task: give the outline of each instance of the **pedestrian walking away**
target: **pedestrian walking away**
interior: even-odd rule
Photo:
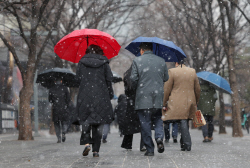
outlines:
[[[197,105],[199,100],[200,94],[200,87],[198,79],[195,71],[193,68],[189,68],[184,65],[184,61],[183,59],[175,63],[176,68],[169,69],[168,74],[169,72],[169,80],[165,83],[164,88],[164,96],[162,114],[162,121],[175,121],[179,122],[180,126],[179,125],[181,136],[180,142],[182,151],[190,151],[192,144],[190,135],[189,130],[188,120],[193,119],[197,110]]]
[[[118,120],[120,129],[122,134],[124,135],[121,147],[126,149],[128,150],[132,150],[133,138],[134,134],[139,133],[141,133],[141,128],[139,118],[137,113],[135,110],[135,88],[132,87],[130,78],[132,69],[132,65],[124,74],[124,82],[125,94],[121,94],[119,97],[118,102],[118,106],[116,106],[115,112],[117,115]],[[140,146],[140,151],[145,151],[146,149],[144,145],[144,143],[141,135]]]
[[[130,76],[132,87],[136,88],[135,109],[138,114],[141,126],[141,130],[142,138],[147,150],[145,156],[154,156],[154,144],[152,139],[151,130],[151,124],[155,125],[154,126],[155,132],[155,138],[157,145],[159,154],[160,153],[164,152],[163,138],[164,136],[163,126],[163,122],[161,119],[161,112],[163,96],[163,88],[164,82],[168,81],[168,75],[167,66],[164,59],[157,56],[152,53],[153,47],[152,43],[146,43],[140,43],[140,50],[141,56],[134,59],[132,66],[132,71]]]
[[[77,101],[76,113],[79,119],[79,122],[82,126],[82,133],[80,141],[80,145],[85,145],[82,155],[86,157],[91,149],[90,143],[92,145],[93,157],[99,157],[99,152],[104,124],[110,124],[113,120],[114,117],[111,102],[110,100],[113,98],[112,79],[113,78],[111,70],[109,66],[109,62],[106,56],[105,57],[103,51],[98,45],[90,45],[86,51],[86,55],[83,56],[78,65],[76,76],[80,86]],[[92,138],[91,135],[91,129],[92,131]]]
[[[49,90],[49,102],[52,103],[52,117],[54,124],[56,135],[58,140],[57,143],[65,142],[66,138],[66,134],[69,124],[70,120],[68,108],[70,101],[70,97],[69,92],[67,87],[62,85],[62,82],[60,78],[59,80],[55,81],[55,85],[51,88]],[[61,134],[61,130],[62,132],[62,137]]]
[[[213,118],[215,115],[215,103],[217,99],[217,95],[214,87],[211,86],[208,82],[201,79],[200,80],[200,84],[201,90],[200,99],[198,105],[198,109],[201,110],[202,113],[205,119],[207,124],[203,126],[202,127],[202,131],[204,139],[203,142],[211,142],[213,139],[213,133],[214,127],[213,122]]]

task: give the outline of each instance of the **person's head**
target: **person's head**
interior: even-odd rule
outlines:
[[[140,47],[140,51],[141,55],[143,55],[145,51],[152,51],[153,49],[153,44],[149,42],[142,42],[139,47]]]
[[[185,61],[183,57],[182,59],[177,62],[175,62],[175,66],[178,67],[180,65],[185,64]]]
[[[102,49],[100,49],[102,48],[96,45],[93,45],[93,44],[89,46],[88,47],[86,50],[86,54],[95,54],[104,55],[104,53]]]

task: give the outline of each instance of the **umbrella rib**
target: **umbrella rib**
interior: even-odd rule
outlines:
[[[82,44],[83,40],[82,40],[79,45],[76,55],[74,63],[75,61],[76,63],[76,60],[80,46]],[[86,55],[86,50],[85,53]],[[84,37],[83,39],[85,39]],[[88,47],[88,46],[87,45],[87,47]],[[87,51],[87,48],[86,49]]]
[[[75,40],[76,41],[78,40],[77,39],[73,40],[70,44],[70,45],[68,45],[65,51],[67,51],[68,49]],[[65,53],[66,52],[64,52],[62,56],[63,57]],[[63,59],[67,61],[69,60]]]

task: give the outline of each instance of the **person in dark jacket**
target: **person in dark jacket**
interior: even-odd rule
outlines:
[[[105,57],[103,51],[98,45],[91,45],[87,48],[86,53],[80,61],[78,65],[76,76],[80,86],[77,101],[76,113],[79,119],[79,122],[82,126],[82,133],[80,141],[80,145],[85,145],[82,155],[86,157],[91,149],[90,144],[92,144],[92,151],[94,157],[99,157],[99,151],[101,143],[102,133],[104,124],[110,124],[114,119],[112,106],[110,101],[113,97],[112,80],[113,76],[111,70],[109,66],[109,62],[106,56]],[[89,134],[92,129],[92,138]]]
[[[69,114],[68,110],[68,106],[70,102],[70,97],[69,92],[67,87],[62,85],[62,81],[61,80],[55,81],[56,84],[51,88],[49,90],[49,102],[52,103],[52,121],[53,119],[56,135],[58,139],[57,143],[61,143],[61,139],[63,143],[66,139],[65,133],[66,134],[68,127],[70,119],[68,116]],[[62,140],[61,137],[61,128],[62,130]]]
[[[135,91],[131,85],[130,78],[132,68],[130,67],[124,74],[124,82],[125,94],[121,94],[118,99],[118,104],[115,109],[115,114],[117,114],[117,117],[120,130],[122,135],[124,135],[123,140],[121,147],[126,149],[128,150],[132,149],[133,134],[138,133],[141,131],[140,121],[139,120],[137,112],[135,110]],[[140,149],[141,151],[145,151],[144,143],[143,142],[141,138]]]
[[[207,124],[203,126],[202,125],[202,130],[204,139],[203,142],[211,142],[213,139],[213,133],[214,127],[213,122],[213,118],[215,115],[215,104],[217,99],[217,95],[215,90],[211,85],[210,87],[209,83],[203,80],[200,80],[200,85],[201,89],[200,100],[198,104],[198,109],[201,110],[202,114],[203,114]]]
[[[164,59],[160,57],[153,54],[153,43],[140,43],[140,50],[141,56],[134,59],[132,65],[132,70],[130,78],[132,83],[133,87],[136,88],[135,109],[137,111],[141,125],[141,131],[143,138],[147,151],[144,156],[154,156],[154,144],[152,138],[151,127],[152,123],[154,124],[155,134],[155,140],[157,144],[158,152],[163,154],[164,150],[164,146],[163,141],[164,135],[163,126],[163,122],[161,119],[161,111],[163,99],[164,90],[163,89],[164,84],[168,79],[168,71],[167,66]]]

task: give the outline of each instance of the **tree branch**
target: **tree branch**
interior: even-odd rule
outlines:
[[[51,37],[52,32],[55,27],[57,27],[58,22],[60,19],[60,15],[61,17],[62,10],[59,9],[63,9],[64,6],[66,2],[66,0],[63,0],[63,2],[58,9],[55,19],[54,23],[48,34],[45,39],[43,44],[42,45],[42,46],[39,51],[37,55],[37,59],[35,64],[36,66],[37,67],[40,61],[42,53],[43,53],[44,49],[46,46],[48,42],[50,37]]]
[[[247,21],[249,23],[250,23],[250,19],[247,17],[245,13],[234,1],[230,0],[231,4],[235,6],[241,13]]]
[[[23,80],[24,79],[23,77],[25,76],[23,76],[25,72],[23,67],[22,66],[20,61],[16,53],[14,47],[9,43],[11,42],[8,42],[6,38],[3,36],[1,32],[0,33],[0,37],[6,46],[13,55],[13,56],[18,67],[22,75]]]

